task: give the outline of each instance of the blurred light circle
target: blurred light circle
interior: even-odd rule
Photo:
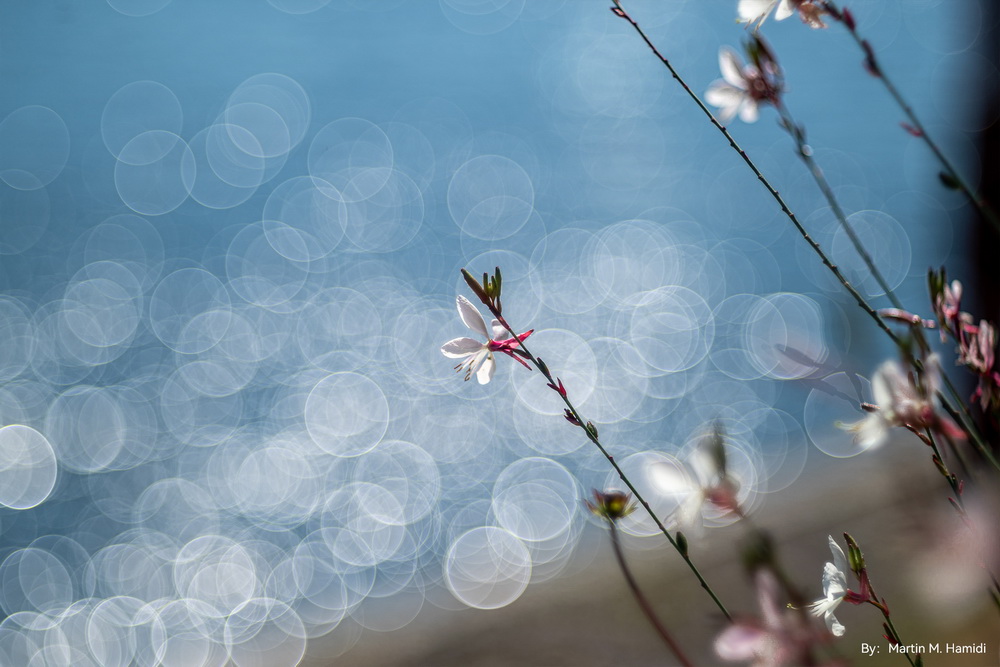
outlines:
[[[0,255],[14,255],[22,253],[35,245],[47,229],[51,215],[51,204],[49,195],[39,180],[36,188],[13,188],[4,183],[0,185],[0,225],[4,231],[0,238]],[[23,179],[28,180],[35,178],[29,174],[23,173]]]
[[[151,15],[161,10],[169,4],[173,0],[107,0],[108,4],[114,9],[122,14],[132,17],[142,17]]]
[[[795,293],[779,293],[768,296],[757,302],[746,316],[745,343],[750,362],[765,375],[777,379],[793,379],[807,377],[823,367],[829,355],[829,349],[826,343],[827,326],[819,305],[808,296]]]
[[[68,128],[60,116],[50,108],[41,106],[26,106],[11,112],[0,124],[0,178],[10,187],[20,190],[34,190],[48,185],[61,173],[66,164],[70,149],[70,138]]]
[[[452,219],[463,232],[475,238],[491,241],[501,240],[514,235],[523,227],[533,212],[534,198],[534,188],[530,178],[521,166],[512,160],[496,155],[484,155],[471,159],[454,172],[448,187],[447,200]]]
[[[496,527],[486,526],[469,530],[454,541],[448,551],[444,564],[444,579],[448,588],[459,601],[470,607],[482,609],[497,609],[512,603],[524,592],[531,577],[532,564],[529,552],[523,543],[508,531]]]
[[[867,449],[855,442],[852,434],[837,424],[845,426],[857,423],[870,415],[861,410],[861,403],[872,401],[870,382],[865,378],[853,373],[839,372],[820,379],[808,394],[803,410],[803,426],[813,444],[823,453],[836,458],[846,458],[860,454]]]
[[[312,261],[328,256],[337,246],[343,237],[347,214],[346,205],[339,191],[326,181],[316,178],[303,176],[293,178],[277,186],[269,196],[264,206],[263,218],[268,240],[278,253],[293,261]]]
[[[525,8],[526,0],[440,0],[441,9],[447,19],[456,27],[465,32],[475,35],[486,35],[498,33],[512,25],[518,20]]]
[[[900,285],[909,272],[911,259],[911,247],[909,237],[905,229],[891,216],[881,211],[867,210],[853,213],[847,219],[871,260],[890,288],[894,289]],[[833,260],[851,283],[868,296],[880,296],[885,293],[850,240],[843,227],[837,227],[830,252]]]
[[[230,657],[237,667],[293,667],[301,662],[306,649],[306,629],[301,619],[290,606],[278,600],[263,598],[255,598],[248,601],[227,617],[223,636]]]
[[[577,515],[581,493],[576,480],[565,467],[548,458],[528,457],[517,461],[509,466],[498,476],[493,489],[492,509],[498,524],[519,539],[529,542],[538,542],[552,539],[567,531]]]
[[[44,502],[53,490],[57,475],[57,462],[54,450],[46,438],[32,427],[15,424],[0,428],[0,505],[17,510],[29,509]]]
[[[196,160],[190,148],[179,136],[170,132],[157,130],[142,133],[128,142],[122,149],[115,167],[115,183],[120,197],[128,207],[138,213],[146,215],[162,215],[178,208],[190,195],[196,176]]]
[[[175,271],[162,279],[150,297],[149,318],[153,333],[168,347],[184,354],[195,354],[209,349],[220,341],[228,330],[230,313],[230,298],[222,282],[206,270],[192,267]]]
[[[177,96],[167,87],[161,83],[147,80],[141,80],[124,85],[113,94],[105,105],[101,118],[101,134],[105,147],[115,158],[119,157],[124,147],[133,139],[143,133],[157,130],[177,134],[181,132],[183,124],[183,112]]]
[[[389,404],[380,386],[365,376],[350,371],[331,374],[319,381],[310,391],[304,407],[304,420],[310,436],[317,446],[331,455],[347,457],[357,456],[373,449],[385,434],[389,420]]]

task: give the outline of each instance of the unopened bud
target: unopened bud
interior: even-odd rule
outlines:
[[[676,541],[678,550],[681,555],[686,558],[688,555],[688,541],[685,535],[682,532],[678,531],[676,533]]]
[[[859,546],[852,536],[845,532],[844,537],[848,547],[848,561],[851,569],[859,578],[865,569],[865,562],[863,554]]]

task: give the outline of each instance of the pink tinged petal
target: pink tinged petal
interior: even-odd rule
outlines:
[[[476,373],[477,380],[482,385],[488,384],[492,378],[494,374],[496,364],[492,353],[487,352],[481,365]]]
[[[765,569],[760,569],[756,577],[756,585],[758,596],[758,600],[765,626],[773,630],[779,630],[784,627],[784,609],[779,601],[779,584],[774,574]]]
[[[465,337],[453,339],[447,342],[441,347],[441,351],[444,356],[451,358],[462,358],[476,353],[483,349],[483,343],[473,339]]]
[[[775,19],[778,21],[784,20],[793,14],[795,10],[795,3],[791,0],[782,0],[775,13]]]
[[[456,300],[459,314],[462,320],[469,329],[481,334],[484,338],[488,337],[485,322],[477,309],[463,296],[459,295]]]
[[[740,110],[740,118],[743,122],[750,123],[756,122],[759,116],[758,105],[749,98],[745,100],[743,105]]]
[[[737,622],[725,629],[716,639],[714,643],[714,648],[717,655],[724,660],[736,661],[753,659],[761,651],[761,645],[769,639],[769,633],[758,627],[748,622]]]
[[[746,90],[746,78],[743,73],[743,68],[742,63],[737,53],[732,49],[728,47],[721,47],[719,53],[719,65],[721,73],[726,82],[739,89]]]

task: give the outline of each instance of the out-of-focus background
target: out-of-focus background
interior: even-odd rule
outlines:
[[[661,483],[663,469],[693,480],[687,460],[711,421],[726,429],[730,463],[754,522],[773,531],[791,572],[808,597],[818,597],[827,536],[851,531],[865,549],[879,591],[899,613],[901,634],[914,643],[990,641],[988,665],[1000,650],[985,588],[924,445],[904,436],[865,453],[834,423],[860,419],[871,371],[894,352],[790,226],[766,192],[623,20],[603,2],[271,0],[110,0],[13,4],[0,9],[0,577],[0,664],[219,665],[660,664],[667,659],[625,590],[602,529],[581,504],[591,489],[617,485],[604,459],[561,418],[562,408],[539,376],[502,357],[492,383],[464,382],[438,350],[447,339],[470,334],[455,310],[455,295],[468,292],[457,270],[504,271],[504,314],[566,385],[576,403],[663,517],[685,494]],[[813,31],[795,17],[763,28],[787,74],[787,100],[834,189],[884,275],[909,308],[929,317],[925,271],[946,263],[984,317],[997,309],[976,295],[977,265],[989,277],[995,238],[979,230],[960,194],[943,187],[928,148],[898,125],[903,119],[843,28]],[[970,0],[859,0],[850,4],[861,31],[935,137],[973,183],[997,178],[989,149],[999,110],[995,7]],[[758,122],[730,127],[819,242],[877,308],[889,304],[847,241],[768,108]],[[628,9],[699,93],[719,78],[718,49],[747,39],[732,0],[629,3]],[[722,619],[638,512],[623,527],[639,578],[701,663],[713,663],[710,645]],[[711,513],[691,537],[692,553],[733,611],[754,615],[757,603],[738,563],[744,527]],[[849,608],[837,653],[861,663],[860,642],[884,644],[874,608]]]

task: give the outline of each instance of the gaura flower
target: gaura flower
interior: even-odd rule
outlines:
[[[916,430],[929,429],[954,440],[964,440],[964,432],[946,415],[941,413],[938,407],[937,393],[940,387],[940,368],[937,354],[932,354],[924,362],[924,372],[918,384],[912,372],[906,372],[893,360],[886,361],[877,369],[872,381],[872,390],[877,406],[869,406],[870,411],[861,421],[847,424],[837,422],[837,426],[855,434],[855,442],[863,447],[878,446],[886,440],[892,427],[901,426]]]
[[[720,108],[719,121],[725,124],[738,113],[741,120],[748,123],[755,122],[759,116],[758,106],[762,103],[774,103],[780,93],[780,86],[774,72],[763,72],[752,64],[743,65],[739,55],[730,47],[722,47],[719,52],[719,64],[723,79],[713,82],[706,91],[705,98],[709,103]]]
[[[737,9],[739,15],[738,22],[754,25],[754,29],[759,29],[768,16],[773,12],[776,20],[781,21],[790,16],[797,11],[804,23],[815,29],[827,27],[821,19],[826,10],[818,3],[811,0],[740,0]]]
[[[653,472],[655,481],[659,488],[667,492],[687,494],[671,516],[672,524],[688,531],[699,531],[703,525],[703,512],[706,507],[711,507],[725,514],[733,513],[737,516],[742,516],[738,501],[739,483],[728,471],[724,434],[720,426],[716,425],[711,433],[705,435],[687,459],[686,463],[691,472],[690,476],[684,471],[664,463],[655,463]]]
[[[714,648],[719,657],[728,661],[752,661],[753,666],[791,665],[806,664],[810,645],[818,639],[815,632],[806,626],[799,614],[789,611],[779,600],[780,587],[775,575],[769,570],[761,569],[754,575],[761,614],[759,619],[750,618],[736,620],[715,639]]]
[[[464,380],[468,381],[474,373],[479,383],[485,385],[492,379],[495,369],[494,352],[501,352],[520,362],[524,366],[530,368],[520,357],[516,356],[518,344],[530,336],[533,330],[528,331],[514,338],[503,338],[508,333],[496,318],[491,322],[492,336],[487,330],[485,322],[477,309],[464,296],[458,295],[457,306],[460,317],[467,327],[486,338],[486,343],[467,337],[455,338],[445,343],[441,348],[442,355],[450,358],[463,359],[455,368],[458,372],[465,372]]]
[[[846,572],[848,568],[846,556],[841,548],[832,537],[828,536],[829,545],[832,553],[833,561],[825,564],[822,578],[823,586],[823,597],[809,605],[812,614],[818,617],[823,615],[826,625],[832,634],[838,637],[844,635],[845,629],[833,614],[836,609],[848,594]]]

